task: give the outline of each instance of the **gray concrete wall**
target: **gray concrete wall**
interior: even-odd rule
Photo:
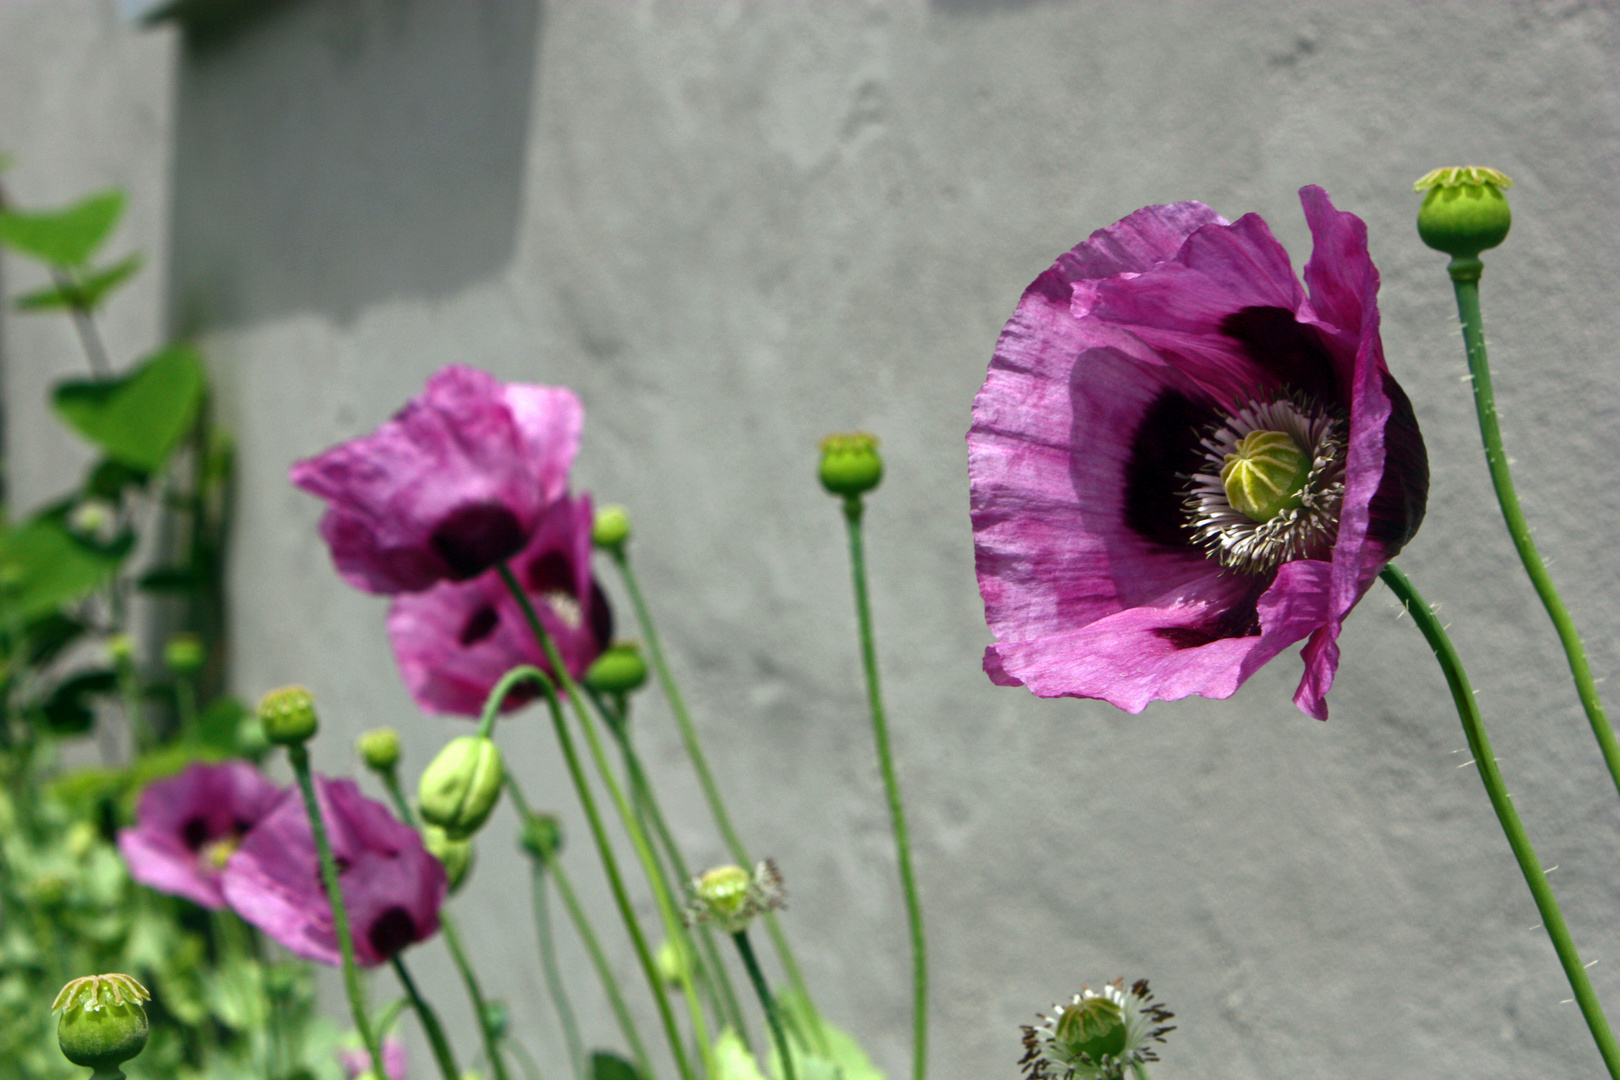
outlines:
[[[1620,664],[1613,460],[1620,437],[1615,176],[1620,160],[1620,8],[1604,2],[1135,3],[943,0],[926,3],[396,3],[306,0],[207,50],[115,27],[105,3],[0,7],[0,142],[22,161],[8,179],[20,197],[47,202],[110,180],[129,184],[137,213],[120,240],[158,256],[143,285],[111,312],[125,354],[153,336],[155,302],[206,342],[244,455],[233,585],[236,684],[245,695],[302,680],[326,703],[320,764],[348,770],[354,732],[395,723],[419,765],[458,724],[417,717],[394,673],[381,623],[384,603],[340,585],[314,532],[320,506],[284,482],[290,461],[371,428],[450,360],[578,389],[589,411],[577,484],[635,513],[637,561],[745,836],[781,862],[794,898],[787,920],[828,1017],[854,1031],[893,1078],[907,1073],[908,972],[900,901],[859,683],[839,516],[812,480],[816,440],[827,431],[867,427],[883,436],[889,474],[868,512],[876,620],[933,949],[934,1077],[1013,1076],[1019,1023],[1084,983],[1147,975],[1178,1016],[1158,1077],[1594,1076],[1600,1065],[1472,768],[1438,670],[1385,591],[1375,588],[1347,627],[1331,722],[1314,723],[1289,705],[1298,660],[1285,654],[1229,701],[1157,704],[1142,716],[990,686],[978,669],[986,635],[973,576],[962,435],[995,338],[1025,285],[1065,248],[1142,204],[1188,198],[1267,218],[1299,262],[1309,251],[1295,190],[1315,182],[1367,221],[1383,280],[1384,344],[1427,433],[1435,484],[1427,523],[1401,563],[1443,611],[1478,684],[1503,767],[1603,996],[1620,1008],[1620,815],[1541,609],[1513,568],[1479,454],[1444,261],[1417,241],[1411,180],[1436,164],[1489,163],[1514,176],[1515,232],[1486,275],[1485,298],[1505,422],[1526,505],[1603,676]],[[479,875],[459,904],[489,983],[560,1071],[531,943],[523,868],[505,817],[482,838]],[[11,481],[25,503],[62,482],[60,440],[28,407],[73,360],[65,330],[8,316],[4,322]],[[683,840],[698,864],[721,858],[663,707],[650,695],[637,722]],[[575,806],[539,717],[525,715],[503,737],[531,789],[570,820],[572,866],[610,922]],[[474,1043],[447,963],[433,945],[419,959],[468,1051]],[[611,1038],[601,998],[585,994],[592,1032]]]

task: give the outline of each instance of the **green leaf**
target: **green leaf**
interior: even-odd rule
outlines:
[[[113,576],[132,544],[132,536],[108,547],[96,547],[74,536],[58,518],[42,516],[19,528],[0,533],[0,608],[10,617],[27,620],[43,616],[97,588]]]
[[[195,729],[192,739],[199,747],[229,755],[236,755],[242,752],[240,733],[243,722],[250,712],[241,701],[231,697],[220,697],[207,706],[197,718]]]
[[[108,237],[123,211],[126,198],[121,190],[111,189],[91,196],[62,210],[39,213],[0,210],[0,242],[20,253],[59,267],[75,267],[83,264]]]
[[[204,577],[196,569],[188,567],[158,567],[141,576],[137,582],[137,587],[143,591],[164,594],[182,594],[197,591],[206,584]]]
[[[95,716],[91,704],[91,699],[116,693],[118,686],[118,675],[110,670],[92,670],[77,674],[59,684],[41,706],[39,715],[45,728],[56,736],[70,736],[87,734],[94,725]]]
[[[593,1080],[643,1080],[632,1063],[610,1052],[602,1051],[594,1051],[590,1059],[590,1074]]]
[[[125,464],[153,473],[161,469],[192,423],[204,389],[205,376],[202,358],[188,345],[172,345],[160,351],[129,374],[117,379],[76,381],[59,384],[53,395],[53,406],[61,419],[112,457]]]
[[[823,1077],[833,1080],[886,1080],[885,1074],[873,1064],[853,1037],[821,1018],[810,1002],[793,990],[776,995],[777,1004],[794,1049],[798,1075],[804,1080]],[[818,1024],[826,1043],[826,1056],[822,1055],[812,1048],[811,1034]],[[773,1075],[782,1076],[781,1068],[773,1047],[771,1062]]]
[[[102,270],[92,272],[79,280],[65,282],[23,295],[16,300],[18,310],[29,312],[69,308],[87,311],[94,309],[107,293],[134,275],[143,265],[142,257],[138,252]]]

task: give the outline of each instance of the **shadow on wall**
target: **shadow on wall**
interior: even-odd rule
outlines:
[[[441,296],[497,272],[509,262],[520,208],[527,133],[542,19],[541,0],[458,0],[454,3],[414,3],[407,0],[254,0],[260,15],[221,32],[188,32],[176,89],[170,318],[174,332],[252,323],[291,312],[316,311],[344,321],[368,304],[393,296]]]

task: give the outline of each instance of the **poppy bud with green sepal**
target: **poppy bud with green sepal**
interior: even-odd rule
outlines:
[[[418,793],[423,820],[444,829],[452,839],[463,839],[475,833],[488,818],[498,801],[504,779],[501,753],[495,743],[486,736],[459,736],[446,744],[421,776]]]
[[[258,712],[265,736],[271,744],[286,746],[299,745],[313,737],[318,729],[318,721],[310,692],[302,686],[289,686],[267,693],[261,700]]]
[[[648,669],[638,645],[632,642],[617,642],[601,653],[584,674],[583,681],[587,687],[601,693],[625,694],[640,688],[647,681]]]
[[[601,549],[614,550],[620,548],[631,536],[631,525],[628,513],[625,507],[618,505],[607,505],[596,511],[593,521],[592,532],[592,544]]]
[[[164,652],[165,662],[169,669],[179,674],[190,674],[200,670],[205,659],[203,646],[197,635],[190,633],[175,634],[167,643]]]
[[[471,840],[453,838],[442,828],[430,824],[422,827],[421,832],[425,848],[444,867],[450,892],[455,893],[467,879],[473,863],[474,851]]]
[[[521,839],[522,846],[527,853],[536,858],[548,860],[556,855],[560,850],[564,840],[560,821],[550,814],[531,814],[525,822]]]
[[[400,740],[397,731],[391,728],[383,727],[364,732],[357,740],[356,748],[361,759],[368,768],[380,774],[390,773],[396,768],[401,756]]]
[[[1500,245],[1508,234],[1511,224],[1511,210],[1503,192],[1513,184],[1511,179],[1495,169],[1471,166],[1435,169],[1415,182],[1414,191],[1426,193],[1418,213],[1418,228],[1421,239],[1432,248],[1463,259],[1476,257],[1481,252]]]
[[[106,974],[75,979],[64,986],[53,1003],[52,1010],[61,1012],[58,1024],[59,1047],[73,1064],[91,1068],[100,1076],[123,1076],[118,1066],[139,1054],[147,1043],[149,1032],[148,1018],[141,1003],[150,998],[150,993],[133,977],[121,974]]]
[[[829,493],[846,497],[858,496],[876,488],[882,479],[883,467],[876,437],[866,433],[831,434],[822,441],[819,474],[821,483]]]

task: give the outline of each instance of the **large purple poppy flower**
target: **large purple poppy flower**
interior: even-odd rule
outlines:
[[[1300,287],[1286,253],[1255,214],[1231,224],[1195,202],[1145,208],[1090,236],[1030,285],[999,341],[968,432],[977,571],[989,624],[997,639],[985,654],[985,671],[1000,685],[1024,685],[1039,696],[1092,696],[1137,713],[1153,700],[1229,696],[1260,666],[1302,638],[1305,673],[1293,700],[1306,713],[1325,720],[1342,620],[1421,522],[1428,488],[1427,457],[1409,401],[1387,371],[1379,336],[1378,283],[1361,219],[1336,209],[1320,187],[1300,192],[1315,246]],[[1251,465],[1273,487],[1261,506],[1230,491]]]
[[[339,870],[340,886],[355,942],[356,960],[365,967],[380,964],[411,944],[426,939],[439,929],[438,913],[448,891],[443,866],[425,848],[416,830],[396,820],[384,805],[362,795],[352,781],[315,776],[317,797]],[[229,858],[220,877],[225,898],[232,909],[297,955],[334,966],[342,962],[311,829],[301,795],[291,790]]]
[[[394,597],[388,617],[388,633],[405,682],[418,705],[433,713],[479,716],[488,693],[509,669],[524,663],[549,671],[551,667],[530,629],[522,611],[497,572],[492,571],[469,583],[445,583],[427,591]],[[592,511],[589,495],[557,500],[545,514],[532,543],[510,564],[572,676],[579,678],[612,638],[612,620],[606,598],[590,571]],[[507,696],[505,709],[516,709],[538,692],[526,684]]]
[[[146,786],[138,803],[135,826],[119,831],[118,846],[133,879],[160,892],[180,896],[207,908],[220,909],[227,905],[218,883],[222,866],[248,832],[276,806],[284,791],[246,762],[235,761],[218,764],[194,764],[178,775]]]
[[[583,423],[583,408],[575,395],[565,388],[503,383],[477,369],[452,364],[430,377],[423,392],[369,436],[344,443],[292,467],[289,478],[296,485],[329,501],[320,527],[340,574],[355,587],[377,593],[412,592],[446,581],[470,580],[526,547],[549,504],[564,494]]]

